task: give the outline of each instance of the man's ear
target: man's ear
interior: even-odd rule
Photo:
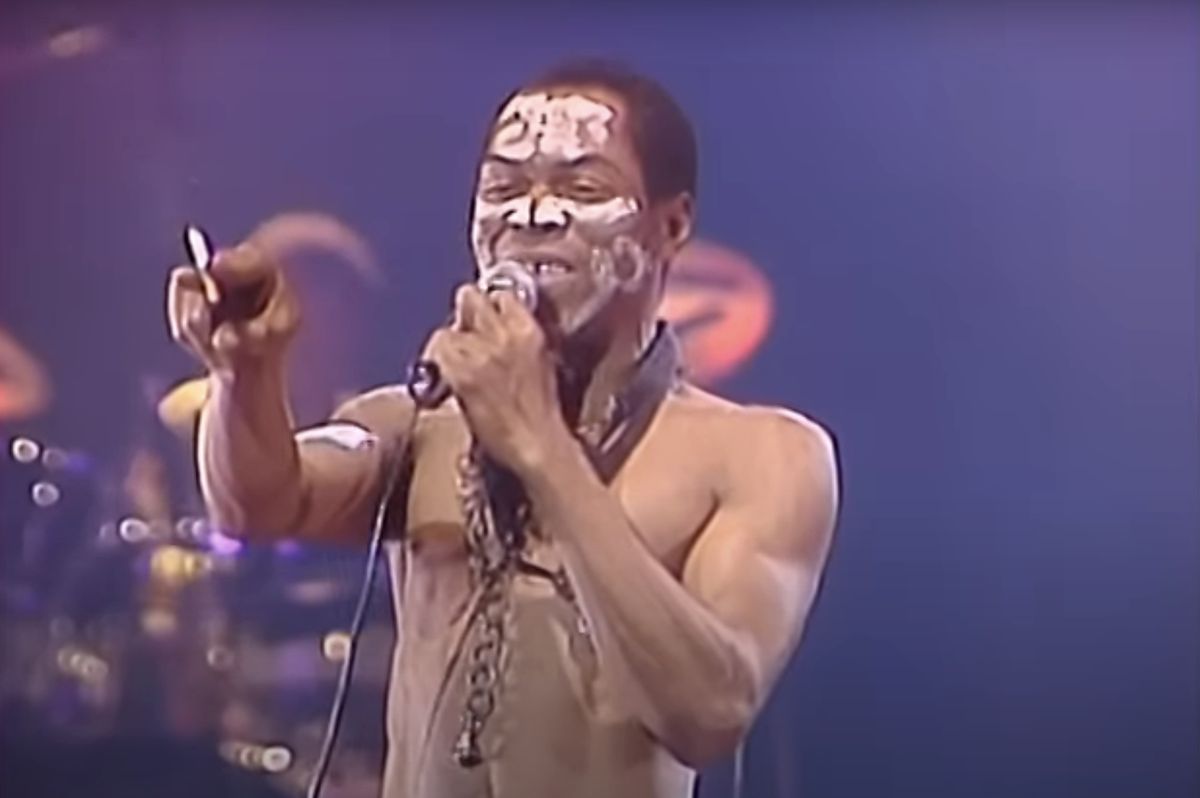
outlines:
[[[690,239],[693,231],[694,213],[694,202],[691,195],[685,192],[677,195],[664,203],[661,217],[663,228],[662,232],[663,236],[664,254],[669,262],[685,246]]]

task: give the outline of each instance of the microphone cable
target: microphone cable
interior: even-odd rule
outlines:
[[[329,770],[346,707],[360,640],[372,594],[386,526],[387,512],[396,489],[410,462],[412,437],[420,411],[416,406],[408,426],[401,450],[394,455],[391,461],[383,491],[376,507],[362,580],[350,626],[346,655],[342,662],[321,748],[305,794],[307,798],[318,798]]]

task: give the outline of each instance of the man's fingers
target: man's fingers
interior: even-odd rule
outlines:
[[[540,339],[541,329],[535,317],[526,306],[516,296],[509,292],[500,292],[493,298],[496,315],[500,323],[506,331],[518,338],[527,340],[536,338]]]
[[[178,303],[178,316],[177,321],[180,331],[193,340],[204,342],[207,349],[207,340],[211,333],[211,314],[207,304],[201,295],[192,293],[181,296]]]
[[[178,327],[176,334],[176,340],[182,343],[189,349],[203,362],[211,367],[215,364],[214,351],[212,341],[211,317],[207,304],[198,294],[189,294],[182,297],[179,304]]]
[[[504,333],[495,308],[492,304],[492,297],[484,294],[475,284],[464,284],[457,289],[455,296],[456,322],[455,327],[460,330],[477,332],[489,338],[494,338]]]
[[[174,268],[169,275],[167,297],[167,314],[170,331],[173,338],[179,341],[183,330],[184,304],[189,295],[197,295],[200,291],[200,278],[191,267],[182,266]]]
[[[445,328],[436,331],[430,339],[425,351],[425,357],[437,364],[443,378],[455,393],[465,390],[469,391],[475,384],[482,368],[488,359],[490,349],[488,343],[476,333],[466,332]]]
[[[241,359],[264,356],[287,342],[299,322],[298,304],[282,277],[275,261],[263,250],[252,244],[242,244],[235,248],[218,252],[208,270],[202,274],[189,265],[172,269],[168,279],[167,314],[171,335],[213,369],[231,368]],[[219,286],[221,295],[214,297],[210,289]],[[214,311],[224,317],[215,319]]]
[[[243,342],[243,337],[234,324],[227,322],[220,325],[212,336],[212,349],[226,361],[232,359],[241,347]]]
[[[169,274],[168,289],[169,294],[173,294],[180,290],[201,290],[201,276],[192,266],[181,265],[173,268]]]
[[[233,288],[240,288],[267,281],[273,280],[278,268],[276,263],[265,250],[251,243],[243,243],[233,248],[218,250],[208,271],[221,285]]]

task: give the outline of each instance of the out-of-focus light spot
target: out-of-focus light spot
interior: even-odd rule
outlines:
[[[134,544],[143,542],[150,538],[150,527],[144,520],[133,517],[127,517],[119,522],[117,528],[118,535],[124,542]]]
[[[46,481],[39,481],[34,484],[31,489],[31,497],[35,505],[43,508],[47,508],[56,504],[61,499],[61,492],[56,484]]]
[[[277,542],[274,546],[274,550],[279,554],[286,557],[291,557],[299,555],[303,552],[303,547],[298,542],[290,540]]]
[[[83,452],[65,450],[58,447],[46,446],[41,454],[41,462],[47,469],[57,471],[68,471],[78,474],[87,472],[90,468],[90,460]]]
[[[220,671],[225,671],[229,670],[233,667],[235,660],[233,652],[226,646],[218,645],[209,647],[206,652],[206,661],[212,669]]]
[[[145,610],[141,615],[140,619],[142,630],[149,636],[153,638],[164,638],[174,635],[179,626],[178,620],[174,613],[160,608]]]
[[[163,545],[155,550],[150,559],[150,572],[155,579],[173,586],[179,586],[198,579],[210,573],[213,567],[211,558],[208,554],[190,550],[174,545]]]
[[[293,757],[291,750],[283,746],[270,746],[262,752],[260,761],[262,769],[267,772],[274,773],[280,773],[288,769],[292,765]]]
[[[209,547],[214,553],[224,556],[232,556],[238,553],[243,547],[243,543],[239,540],[224,534],[219,530],[213,529],[208,537],[208,543]]]
[[[101,524],[97,532],[97,538],[99,542],[106,545],[110,545],[119,541],[116,522],[108,521]]]
[[[285,588],[285,593],[290,600],[304,604],[320,604],[334,599],[341,589],[341,585],[337,580],[329,579],[311,579],[294,583]]]
[[[210,535],[209,525],[204,518],[189,518],[188,522],[186,534],[190,539],[196,542],[205,542]]]
[[[291,766],[294,758],[291,749],[282,745],[263,745],[235,740],[226,740],[219,743],[218,750],[222,757],[233,764],[248,770],[260,770],[271,773],[281,773]]]
[[[176,521],[174,527],[174,534],[177,539],[189,540],[193,539],[192,531],[193,531],[192,523],[193,519],[185,517]]]
[[[322,640],[322,654],[326,660],[333,662],[341,662],[348,656],[351,644],[349,635],[343,631],[334,631],[326,634]]]
[[[42,454],[42,462],[45,467],[52,469],[60,469],[66,466],[68,462],[68,456],[66,452],[59,448],[55,447],[47,447]]]
[[[110,673],[108,663],[91,652],[76,646],[64,646],[56,652],[55,662],[59,670],[64,674],[81,680],[90,684],[98,684],[104,682]]]
[[[149,535],[151,539],[158,541],[165,541],[170,539],[173,531],[173,526],[169,521],[163,520],[155,520],[150,522],[149,527]]]
[[[17,437],[12,440],[10,447],[11,457],[18,462],[24,464],[30,464],[37,460],[41,451],[41,445],[36,441],[26,437]]]
[[[110,38],[104,27],[97,25],[84,25],[60,32],[47,40],[46,47],[50,54],[58,58],[72,58],[92,54],[100,50],[109,43]]]

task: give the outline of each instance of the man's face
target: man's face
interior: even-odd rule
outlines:
[[[485,271],[499,261],[517,260],[534,274],[539,284],[539,298],[553,325],[564,335],[570,335],[587,323],[620,292],[640,292],[652,278],[647,201],[641,169],[620,99],[597,89],[563,89],[518,94],[502,109],[492,129],[479,174],[472,215],[472,244],[478,269]]]

